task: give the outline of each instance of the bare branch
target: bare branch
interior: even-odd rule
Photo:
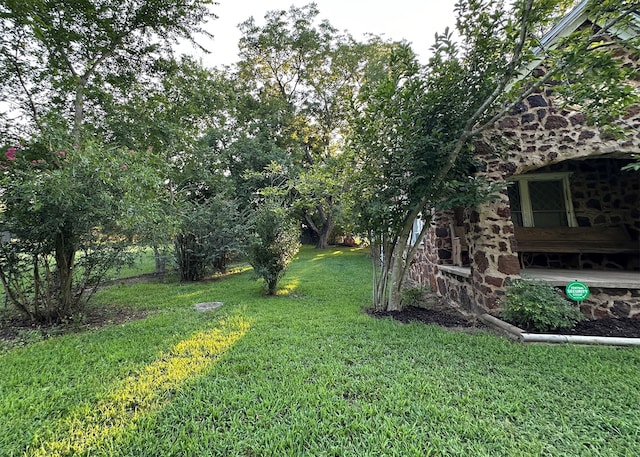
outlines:
[[[21,69],[16,60],[10,58],[10,61],[14,69],[20,85],[27,98],[27,102],[32,115],[34,121],[38,129],[42,130],[42,126],[40,117],[39,113],[32,96],[31,92],[28,88],[22,74]]]

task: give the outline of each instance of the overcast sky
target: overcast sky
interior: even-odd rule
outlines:
[[[387,39],[396,40],[406,39],[425,64],[436,32],[442,32],[446,26],[452,27],[454,23],[453,8],[456,0],[316,0],[321,19],[327,19],[333,26],[342,31],[347,30],[357,39],[361,39],[365,33],[380,35]],[[203,57],[203,63],[208,66],[215,66],[234,63],[237,59],[237,45],[240,35],[237,25],[253,15],[258,24],[264,24],[264,15],[269,10],[288,10],[292,3],[299,7],[312,2],[305,0],[219,0],[219,5],[212,7],[218,19],[211,21],[207,28],[215,37],[214,41],[204,44],[213,54]],[[186,50],[183,52],[194,53]]]

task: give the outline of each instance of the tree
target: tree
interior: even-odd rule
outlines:
[[[178,38],[195,42],[194,37],[199,33],[207,34],[200,24],[209,17],[215,17],[209,9],[213,0],[91,0],[82,2],[23,0],[6,0],[0,7],[1,24],[3,31],[0,41],[0,65],[4,70],[2,88],[3,95],[12,102],[11,109],[21,109],[28,118],[28,124],[39,130],[45,128],[49,114],[55,112],[60,113],[67,122],[76,143],[80,142],[82,130],[87,121],[95,126],[101,122],[104,103],[125,90],[143,75],[154,72],[154,63],[160,56],[171,54],[171,46]]]
[[[196,201],[186,202],[181,205],[182,219],[174,240],[176,256],[181,280],[186,281],[197,281],[202,279],[209,273],[215,271],[225,273],[229,262],[234,256],[244,252],[247,237],[248,223],[247,219],[239,210],[236,202],[220,193],[200,202]]]
[[[549,82],[561,83],[553,87],[568,102],[581,103],[592,121],[605,125],[637,99],[632,90],[625,84],[633,70],[620,65],[609,51],[608,30],[631,20],[630,14],[638,2],[592,2],[589,6],[595,25],[591,28],[583,28],[560,40],[557,46],[550,48],[541,45],[540,36],[564,12],[571,2],[520,0],[507,7],[504,3],[481,0],[461,0],[456,4],[458,41],[449,30],[436,36],[434,55],[425,69],[418,66],[409,48],[399,46],[390,57],[385,78],[370,85],[362,93],[362,112],[351,140],[358,160],[354,191],[362,200],[357,207],[360,225],[372,238],[379,253],[373,256],[378,273],[374,280],[374,304],[377,309],[395,310],[401,308],[401,289],[411,262],[428,227],[431,211],[453,201],[471,204],[490,197],[493,189],[479,179],[473,179],[473,141],[540,87]],[[419,216],[427,220],[415,246],[408,246],[413,223]],[[530,72],[525,70],[538,66],[544,61],[545,72]]]
[[[74,146],[71,138],[53,131],[51,136],[41,136],[38,140],[9,147],[5,151],[0,182],[3,210],[0,214],[0,229],[7,237],[0,246],[0,276],[8,301],[33,320],[50,322],[68,317],[79,311],[109,270],[123,261],[127,255],[122,246],[133,236],[140,219],[151,218],[155,212],[154,197],[161,183],[152,156],[135,151],[104,147],[89,141],[81,147]]]
[[[132,147],[151,151],[164,165],[166,183],[157,197],[160,204],[155,218],[140,228],[139,240],[152,246],[156,255],[157,270],[161,271],[168,256],[168,246],[173,242],[174,247],[185,246],[172,238],[186,225],[197,232],[213,224],[202,217],[206,211],[215,216],[215,209],[202,206],[205,200],[214,200],[215,193],[228,194],[227,186],[223,177],[223,154],[226,147],[226,139],[215,133],[224,131],[227,120],[226,111],[231,84],[222,72],[207,70],[187,56],[178,60],[169,59],[156,62],[157,77],[151,81],[144,80],[135,84],[127,95],[111,101],[105,115],[105,136],[114,144],[127,144]],[[184,267],[186,249],[180,248],[178,267]],[[199,252],[187,258],[209,258],[209,253]],[[187,274],[182,279],[200,277],[205,271],[196,274]],[[181,268],[181,273],[191,268]],[[183,242],[191,237],[185,236]],[[201,248],[206,245],[197,243]]]
[[[348,34],[340,34],[326,21],[318,21],[319,12],[314,3],[300,8],[292,7],[287,11],[269,11],[265,17],[265,24],[260,27],[252,17],[240,25],[243,35],[240,42],[239,78],[244,81],[254,100],[253,106],[262,109],[267,106],[271,109],[269,132],[272,143],[289,154],[291,166],[284,167],[289,174],[290,199],[296,202],[301,221],[314,231],[318,239],[317,248],[326,248],[331,232],[341,212],[341,200],[345,182],[344,174],[334,172],[345,168],[335,166],[344,152],[343,141],[348,128],[352,105],[363,78],[365,68],[380,40],[371,39],[375,44],[356,43]]]
[[[287,268],[299,250],[300,246],[300,230],[298,225],[289,213],[286,207],[275,201],[269,200],[262,203],[255,214],[255,235],[249,245],[248,256],[256,276],[264,280],[268,295],[275,295],[278,283],[286,272]]]

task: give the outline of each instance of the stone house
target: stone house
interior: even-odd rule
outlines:
[[[583,312],[592,318],[613,317],[640,317],[640,172],[622,170],[640,150],[640,107],[630,110],[620,122],[630,132],[621,139],[613,137],[586,123],[585,117],[578,109],[560,108],[548,86],[531,95],[515,110],[499,121],[485,137],[475,143],[476,156],[482,163],[480,174],[494,181],[509,184],[495,201],[472,208],[458,208],[454,211],[436,214],[420,252],[414,261],[410,277],[413,282],[430,286],[438,295],[471,311],[497,313],[508,280],[522,278],[540,279],[560,287],[572,280],[581,280],[591,288],[591,296],[581,304]],[[573,31],[589,20],[584,1],[550,32],[551,39]],[[638,66],[637,51],[618,49],[617,56],[627,65]],[[531,71],[544,71],[540,65]]]

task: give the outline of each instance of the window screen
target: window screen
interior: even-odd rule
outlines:
[[[534,225],[536,227],[555,227],[568,225],[566,211],[563,184],[562,180],[555,180],[551,181],[546,180],[542,181],[527,181],[528,186]]]

